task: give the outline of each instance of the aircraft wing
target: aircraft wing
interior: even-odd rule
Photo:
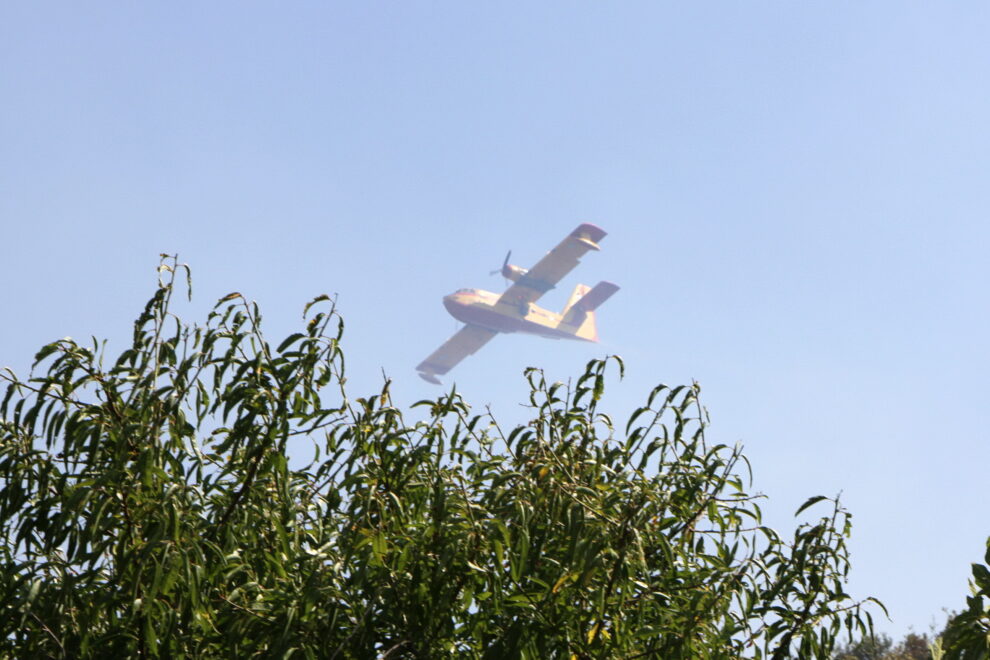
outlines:
[[[577,266],[581,257],[589,250],[599,250],[598,241],[605,237],[607,232],[592,224],[585,223],[580,225],[546,255],[539,262],[512,284],[500,297],[499,302],[519,305],[534,302],[547,292],[555,287],[558,282]]]
[[[435,376],[444,374],[464,359],[478,350],[498,333],[479,326],[469,324],[462,328],[445,342],[435,351],[416,367],[423,380],[440,385],[439,379]]]

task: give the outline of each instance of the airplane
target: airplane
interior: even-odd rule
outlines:
[[[593,224],[585,223],[580,225],[529,270],[510,264],[510,249],[499,272],[514,283],[502,294],[476,289],[461,289],[443,298],[443,305],[454,318],[467,324],[416,367],[419,376],[430,383],[442,384],[437,376],[445,374],[467,357],[477,351],[499,333],[522,332],[555,339],[561,338],[597,342],[598,338],[594,311],[620,288],[604,280],[592,288],[580,283],[576,286],[562,312],[557,314],[533,304],[547,292],[555,288],[558,282],[578,265],[580,258],[589,251],[600,251],[599,243],[607,233]]]

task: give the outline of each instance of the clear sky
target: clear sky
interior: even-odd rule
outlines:
[[[981,558],[990,523],[988,294],[990,231],[990,5],[984,2],[271,3],[218,1],[153,3],[4,2],[0,10],[0,361],[24,375],[36,348],[58,337],[107,337],[118,351],[154,285],[159,252],[175,252],[194,269],[194,302],[178,310],[200,320],[215,299],[235,289],[260,303],[273,339],[295,329],[304,302],[323,292],[339,294],[352,396],[374,392],[387,372],[397,401],[408,403],[441,391],[417,378],[413,367],[459,326],[441,307],[441,296],[463,286],[502,290],[502,279],[488,274],[512,247],[514,262],[528,267],[580,222],[595,222],[610,234],[544,304],[557,310],[575,283],[610,279],[623,287],[600,311],[601,346],[502,336],[450,374],[469,401],[510,423],[523,419],[524,366],[543,366],[553,379],[577,375],[587,359],[615,352],[627,360],[627,378],[609,389],[608,407],[621,417],[640,403],[653,384],[699,381],[713,421],[711,440],[745,444],[771,525],[790,530],[793,510],[810,495],[839,493],[854,514],[852,595],[881,597],[893,615],[879,627],[896,636],[944,620],[942,609],[963,606],[970,563]]]

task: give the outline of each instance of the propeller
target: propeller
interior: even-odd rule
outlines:
[[[502,267],[496,270],[490,271],[490,275],[494,275],[503,272],[505,268],[508,264],[511,256],[511,250],[509,250],[504,260]]]

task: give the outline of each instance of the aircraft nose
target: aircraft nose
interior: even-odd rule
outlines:
[[[457,316],[458,310],[470,306],[472,297],[470,294],[462,291],[458,291],[448,295],[443,298],[443,304],[450,314]]]

